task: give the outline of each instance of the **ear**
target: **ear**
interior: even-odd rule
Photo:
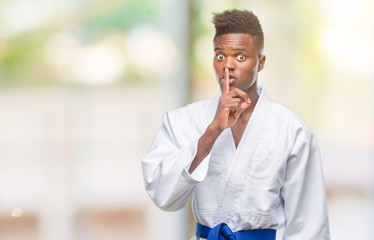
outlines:
[[[266,56],[264,55],[260,55],[259,59],[258,72],[260,72],[264,67],[266,59]]]

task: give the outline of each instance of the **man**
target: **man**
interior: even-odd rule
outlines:
[[[192,196],[192,209],[197,222],[196,229],[196,239],[234,239],[275,240],[276,230],[285,226],[283,239],[292,240],[320,240],[330,239],[324,182],[318,146],[311,130],[298,116],[280,104],[271,101],[263,88],[257,86],[258,73],[263,69],[266,59],[263,53],[264,39],[261,26],[256,16],[250,11],[231,10],[215,15],[213,19],[216,30],[214,41],[214,69],[221,92],[213,98],[196,102],[166,113],[163,119],[163,124],[156,137],[150,152],[142,160],[143,173],[147,192],[157,206],[165,210],[174,211],[184,207],[188,199]]]

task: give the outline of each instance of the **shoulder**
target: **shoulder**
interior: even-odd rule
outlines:
[[[164,116],[164,124],[168,125],[176,135],[183,136],[193,137],[200,136],[213,119],[216,109],[217,102],[218,98],[214,97],[212,98],[206,99],[194,102],[183,107],[180,107],[166,112]]]
[[[272,142],[282,154],[282,156],[287,156],[284,160],[288,159],[291,156],[297,155],[302,151],[309,148],[312,143],[314,151],[318,149],[317,142],[312,130],[306,122],[299,116],[294,112],[285,106],[281,104],[276,102],[272,102],[271,112],[267,126],[265,131],[269,137],[272,141],[269,140],[268,142]]]
[[[287,107],[280,103],[276,102],[273,101],[272,104],[271,109],[273,114],[278,120],[282,120],[287,122],[291,122],[295,124],[305,125],[305,121],[293,111],[291,110]]]
[[[308,124],[299,116],[293,111],[291,110],[287,107],[277,102],[272,102],[271,110],[272,114],[271,115],[272,121],[281,126],[290,133],[292,133],[296,134],[300,132],[300,133],[305,134],[309,136],[313,135],[312,131]]]

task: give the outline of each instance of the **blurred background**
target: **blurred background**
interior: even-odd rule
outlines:
[[[259,85],[265,86],[272,99],[282,103],[300,115],[313,129],[320,145],[326,181],[332,238],[342,240],[355,239],[374,240],[374,100],[374,2],[369,0],[279,1],[267,0],[261,1],[143,0],[0,0],[0,240],[102,240],[189,239],[193,234],[194,221],[188,205],[183,211],[172,213],[164,212],[155,207],[144,190],[140,160],[148,152],[164,112],[196,100],[213,96],[218,90],[212,67],[214,26],[211,22],[212,12],[233,8],[252,10],[259,18],[264,30],[266,65],[259,78]]]

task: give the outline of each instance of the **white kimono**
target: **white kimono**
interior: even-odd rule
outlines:
[[[282,105],[271,101],[263,88],[259,87],[258,92],[260,97],[239,144],[236,149],[230,127],[223,131],[214,144],[210,153],[191,175],[187,171],[196,154],[198,141],[214,118],[218,104],[219,94],[213,98],[196,102],[166,113],[163,119],[163,124],[156,137],[149,153],[142,160],[143,175],[147,192],[157,206],[168,211],[174,211],[184,207],[189,197],[193,197],[192,208],[196,221],[211,228],[224,221],[234,231],[253,229],[278,229],[285,226],[283,240],[321,240],[330,239],[325,189],[320,156],[316,140],[310,129],[299,117]]]

